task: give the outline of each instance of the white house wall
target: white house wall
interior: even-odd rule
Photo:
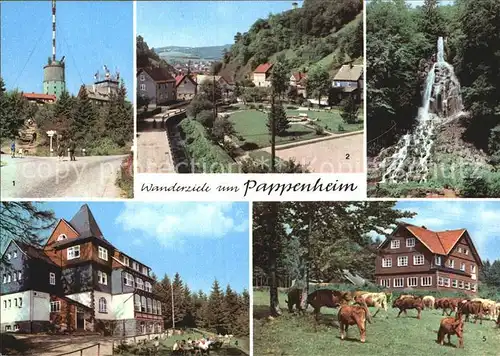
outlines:
[[[112,301],[112,296],[111,294],[95,291],[94,290],[95,314],[95,318],[98,319],[109,320],[113,320],[115,319]],[[99,299],[104,297],[106,301],[106,305],[107,313],[100,313],[99,310]]]
[[[37,321],[50,321],[50,295],[46,293],[35,291],[23,291],[25,292],[14,293],[6,295],[2,295],[0,298],[0,312],[0,319],[2,324],[23,321],[28,321],[32,320]],[[19,304],[19,298],[22,298],[22,307],[15,306],[15,299]],[[4,308],[4,301],[10,301],[11,307]]]
[[[133,319],[135,315],[134,310],[134,293],[128,293],[126,294],[114,295],[112,298],[112,307],[113,313],[117,321],[118,320],[129,319]]]

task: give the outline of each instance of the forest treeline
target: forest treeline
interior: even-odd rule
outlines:
[[[57,130],[57,135],[61,135],[63,145],[68,143],[69,139],[74,139],[78,150],[84,148],[87,154],[96,155],[102,155],[124,153],[129,153],[133,138],[133,113],[132,104],[125,99],[127,92],[122,81],[117,94],[111,96],[109,104],[101,106],[93,104],[87,94],[86,90],[82,90],[78,96],[74,96],[65,91],[61,95],[55,104],[38,105],[29,101],[23,97],[21,92],[15,90],[7,91],[0,77],[1,92],[0,96],[1,118],[1,125],[2,129],[0,137],[4,140],[11,140],[19,138],[29,119],[36,123],[38,134],[37,142],[48,152],[49,141],[46,132],[50,130]]]
[[[310,66],[335,53],[334,57],[328,61],[330,68],[339,66],[347,59],[355,59],[363,55],[363,26],[361,13],[363,6],[362,2],[358,0],[344,0],[340,1],[322,0],[305,0],[302,7],[276,14],[271,14],[267,19],[258,19],[247,32],[242,33],[238,32],[234,38],[235,42],[229,51],[224,54],[223,63],[234,69],[244,67],[246,72],[254,70],[258,65],[269,61],[279,53],[284,54],[290,62],[291,68],[304,71]]]
[[[500,164],[500,95],[498,95],[500,84],[500,7],[499,0],[456,0],[453,5],[439,6],[438,0],[425,0],[423,6],[412,8],[403,0],[373,0],[367,6],[367,99],[368,151],[370,156],[375,156],[384,148],[393,145],[400,136],[412,127],[421,101],[422,84],[426,77],[419,72],[419,64],[421,60],[428,60],[436,51],[437,38],[441,36],[446,39],[445,54],[447,61],[454,66],[456,74],[461,84],[465,110],[471,114],[466,123],[466,130],[462,138],[489,154],[491,164],[496,165]]]
[[[237,293],[228,285],[224,292],[216,279],[213,283],[211,291],[208,295],[202,291],[195,292],[190,290],[189,286],[183,282],[179,274],[176,273],[172,282],[166,275],[154,285],[153,291],[158,298],[162,300],[162,311],[166,328],[172,328],[172,315],[174,315],[174,320],[176,328],[188,327],[194,327],[199,328],[219,334],[229,334],[241,336],[249,336],[249,294],[246,290],[241,293]],[[174,313],[172,313],[172,293],[174,301]]]

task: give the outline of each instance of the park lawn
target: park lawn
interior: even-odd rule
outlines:
[[[361,115],[358,115],[360,122],[353,124],[345,124],[338,110],[331,110],[331,112],[323,111],[314,111],[292,110],[287,110],[287,115],[292,116],[298,116],[301,112],[302,114],[306,113],[310,118],[318,119],[317,123],[328,131],[334,133],[343,133],[356,131],[363,130],[364,126]],[[339,130],[339,125],[343,127],[343,131]]]
[[[253,151],[248,154],[251,158],[262,164],[270,167],[271,165],[271,153],[268,152],[263,150],[255,150],[257,151]],[[283,161],[278,157],[276,157],[276,163]]]
[[[359,332],[356,326],[350,326],[348,333],[348,339],[341,341],[336,316],[338,310],[327,308],[321,308],[322,317],[316,333],[314,329],[314,320],[310,306],[306,316],[297,316],[287,313],[285,301],[287,296],[280,292],[280,304],[284,315],[270,321],[266,319],[269,314],[269,291],[254,291],[253,295],[254,305],[254,355],[313,355],[317,356],[344,355],[382,355],[386,356],[413,355],[431,355],[435,356],[458,355],[498,355],[498,345],[500,345],[500,330],[494,327],[493,321],[484,320],[482,325],[469,322],[464,325],[464,349],[458,349],[454,347],[458,341],[455,335],[451,337],[451,341],[454,346],[442,346],[436,343],[437,333],[442,316],[440,310],[423,310],[421,320],[416,319],[416,310],[409,310],[407,317],[402,316],[396,320],[398,310],[389,307],[388,319],[383,310],[373,319],[373,324],[367,323],[366,344],[359,343]],[[372,316],[375,308],[370,308]]]
[[[257,110],[246,110],[244,111],[236,112],[230,115],[229,119],[234,125],[236,133],[235,137],[242,136],[244,141],[237,139],[237,142],[243,150],[247,151],[270,146],[270,136],[266,125],[267,119],[267,115]],[[318,137],[313,129],[300,125],[291,125],[291,127],[284,136],[276,136],[276,145],[312,139]]]

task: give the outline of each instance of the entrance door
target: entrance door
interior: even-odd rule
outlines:
[[[78,330],[83,330],[85,326],[85,324],[84,311],[78,308],[77,311],[76,316],[77,326],[76,326]]]

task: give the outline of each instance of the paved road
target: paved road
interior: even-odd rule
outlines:
[[[55,157],[34,157],[12,158],[7,155],[2,155],[1,160],[8,164],[0,168],[1,178],[1,192],[2,198],[47,198],[60,197],[83,198],[119,198],[121,191],[115,184],[122,160],[127,156],[105,156],[77,157],[77,162],[72,162],[65,158],[62,162]]]
[[[150,131],[148,132],[142,132],[138,133],[137,144],[137,173],[175,173],[175,171],[168,142],[168,138],[165,131]]]
[[[360,173],[364,172],[364,144],[363,133],[349,136],[312,143],[276,151],[277,157],[286,160],[294,158],[297,162],[308,166],[309,170],[315,173]],[[271,151],[270,147],[264,149],[269,152]]]

